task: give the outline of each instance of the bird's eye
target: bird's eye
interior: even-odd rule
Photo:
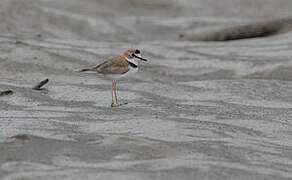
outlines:
[[[136,49],[135,53],[138,54],[140,54],[140,50]]]

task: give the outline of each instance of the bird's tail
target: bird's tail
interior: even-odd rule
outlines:
[[[80,70],[76,70],[73,72],[80,72],[93,71],[93,68],[85,68]]]
[[[75,70],[75,72],[85,72],[91,70],[87,68],[79,70]]]

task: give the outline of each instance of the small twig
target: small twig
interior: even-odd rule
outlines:
[[[32,88],[35,90],[42,90],[42,88],[40,88],[49,82],[49,79],[46,79],[42,81],[41,82]]]
[[[7,91],[2,91],[0,92],[0,96],[11,95],[13,94],[13,91],[11,90],[5,90]]]

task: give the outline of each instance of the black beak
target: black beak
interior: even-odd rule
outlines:
[[[143,61],[147,61],[147,59],[145,59],[135,55],[136,54],[132,54],[132,56]]]

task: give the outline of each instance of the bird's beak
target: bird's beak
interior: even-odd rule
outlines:
[[[133,53],[133,57],[134,57],[143,61],[147,61],[147,59],[145,59],[134,54]]]

